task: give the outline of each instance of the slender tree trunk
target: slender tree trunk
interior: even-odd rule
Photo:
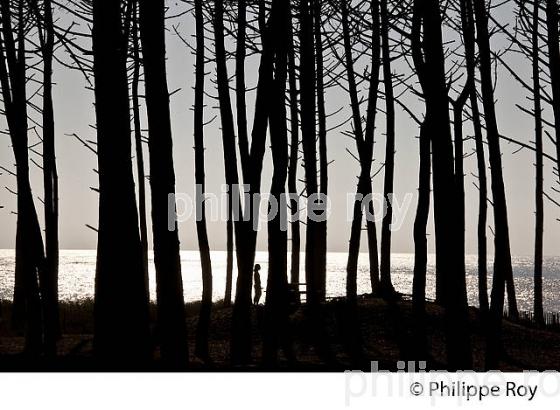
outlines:
[[[290,116],[291,124],[290,129],[291,135],[289,159],[288,180],[288,190],[290,194],[295,194],[298,192],[297,187],[297,170],[299,155],[299,119],[298,96],[293,30],[290,11],[289,27],[288,62],[289,90],[290,104]],[[290,225],[291,231],[291,266],[290,281],[299,291],[300,275],[300,240],[299,202],[295,198],[291,198],[290,203],[291,215],[294,216]],[[297,292],[297,297],[299,302],[299,292]]]
[[[383,218],[382,227],[381,250],[381,286],[385,294],[391,295],[394,291],[391,281],[391,225],[393,217],[393,206],[392,206],[394,183],[395,151],[395,117],[394,96],[391,67],[391,59],[389,39],[389,17],[387,7],[387,0],[381,0],[381,24],[383,59],[383,74],[385,95],[386,115],[386,143],[384,177],[384,197],[386,205],[386,213]]]
[[[482,131],[475,79],[476,75],[475,32],[473,9],[472,0],[466,0],[461,2],[461,15],[467,74],[469,85],[469,95],[475,141],[475,147],[477,159],[477,165],[479,184],[479,208],[477,234],[478,244],[478,281],[479,307],[483,317],[486,317],[489,310],[488,294],[487,287],[487,238],[486,234],[487,228],[487,185],[486,164]]]
[[[269,98],[271,91],[273,75],[273,53],[270,46],[273,36],[269,21],[261,27],[262,46],[256,94],[253,124],[251,134],[251,144],[250,151],[248,156],[241,155],[244,183],[248,185],[251,202],[244,221],[240,227],[244,238],[236,241],[237,249],[241,248],[242,257],[238,257],[238,272],[235,301],[233,316],[233,328],[231,344],[232,350],[232,358],[236,364],[245,364],[249,362],[251,351],[251,301],[253,277],[252,277],[258,231],[256,227],[259,223],[255,218],[255,212],[250,212],[260,207],[260,195],[263,160],[268,127],[268,121],[270,106]],[[264,3],[259,7],[264,10]],[[240,145],[240,151],[244,148]]]
[[[249,149],[247,125],[246,102],[245,66],[246,54],[246,0],[241,0],[238,2],[237,33],[237,39],[235,65],[236,91],[236,103],[237,125],[240,150],[242,159],[242,163],[249,161]],[[226,249],[227,247],[225,305],[230,307],[232,298],[233,270],[234,236],[233,213],[232,214],[233,196],[231,185],[228,194],[228,219],[226,228],[227,240]]]
[[[430,204],[431,186],[430,182],[431,176],[431,164],[430,141],[429,137],[425,131],[426,125],[422,124],[419,137],[420,143],[419,155],[420,159],[419,172],[418,197],[418,202],[413,231],[414,242],[415,246],[413,280],[413,310],[415,317],[415,331],[417,340],[416,349],[416,359],[426,359],[428,352],[425,323],[426,317],[425,300],[426,302],[426,286],[427,258],[428,252],[426,232],[430,208]]]
[[[12,2],[1,0],[0,7],[1,25],[2,29],[0,43],[0,82],[5,113],[16,164],[17,208],[15,279],[12,319],[13,326],[18,329],[24,328],[25,336],[25,353],[32,355],[41,354],[43,347],[43,323],[41,299],[38,278],[45,284],[45,260],[42,236],[31,189],[29,171],[27,102],[26,83],[27,79],[26,62],[24,5],[23,1]]]
[[[249,160],[249,151],[247,131],[246,98],[245,70],[246,48],[246,0],[241,0],[238,2],[237,33],[237,39],[235,65],[236,91],[236,103],[237,125],[242,162]],[[234,237],[233,208],[233,197],[232,186],[230,185],[228,191],[228,218],[226,228],[227,241],[226,246],[226,284],[224,301],[226,306],[230,306],[232,298],[233,270]]]
[[[248,206],[247,218],[243,219],[241,211],[233,217],[237,220],[234,224],[237,254],[238,274],[232,324],[231,353],[232,362],[237,365],[248,364],[251,356],[251,313],[252,273],[256,246],[257,232],[253,227],[255,222]],[[263,33],[263,46],[257,88],[251,146],[249,154],[241,154],[243,173],[246,177],[244,182],[249,186],[248,194],[252,196],[254,206],[258,207],[260,191],[262,168],[268,124],[268,100],[272,79],[273,57],[266,44],[270,36],[266,27],[266,33]],[[214,28],[218,94],[219,94],[226,175],[226,183],[232,191],[233,187],[238,192],[233,192],[233,199],[239,205],[239,181],[235,142],[235,134],[229,89],[224,38],[224,25],[223,21],[224,7],[223,1],[217,0],[214,4]],[[242,143],[239,150],[243,150]]]
[[[533,0],[532,29],[532,51],[533,85],[533,95],[535,126],[536,171],[535,203],[536,201],[535,226],[535,242],[534,265],[534,313],[535,321],[540,325],[544,324],[543,301],[543,281],[542,277],[543,255],[543,235],[544,215],[543,192],[543,139],[542,116],[541,93],[539,62],[540,55],[539,42],[539,1]]]
[[[464,86],[465,87],[453,105],[453,114],[454,118],[453,122],[454,132],[454,152],[455,180],[457,200],[457,214],[458,244],[459,248],[457,264],[461,267],[462,272],[465,272],[465,197],[464,174],[464,158],[463,135],[463,116],[464,108],[468,99],[470,83]],[[458,292],[467,304],[468,300],[467,297],[466,280],[465,273],[457,278],[458,284]]]
[[[480,309],[483,315],[487,315],[489,311],[487,276],[487,202],[488,198],[487,185],[486,164],[481,124],[477,98],[475,89],[473,89],[470,96],[475,140],[475,147],[477,158],[477,165],[479,184],[479,210],[477,231],[478,249],[478,282],[479,304]]]
[[[293,359],[293,353],[291,345],[289,332],[287,262],[287,226],[282,226],[282,215],[287,214],[287,204],[284,196],[289,164],[288,137],[286,106],[286,84],[287,80],[288,48],[290,12],[286,1],[280,0],[273,0],[271,14],[271,26],[275,36],[270,45],[274,47],[275,57],[275,73],[272,91],[272,100],[270,114],[270,127],[272,158],[274,167],[270,192],[278,208],[277,215],[268,222],[269,268],[267,284],[267,293],[265,307],[265,329],[263,349],[263,361],[266,366],[275,366],[277,362],[277,354],[281,341],[288,358]]]
[[[248,142],[244,140],[245,130],[239,130],[239,146],[243,176],[243,181],[248,187],[252,202],[246,210],[245,220],[236,225],[236,241],[238,252],[238,273],[233,317],[231,347],[233,364],[245,364],[249,362],[251,354],[251,314],[252,276],[256,245],[257,231],[253,226],[259,222],[254,221],[251,205],[256,207],[260,206],[260,192],[262,167],[268,123],[268,99],[272,80],[273,58],[267,45],[271,36],[267,25],[264,19],[264,3],[259,1],[259,25],[262,41],[262,48],[256,96],[254,117],[250,149]],[[245,51],[245,40],[244,29],[245,13],[240,13],[238,18],[242,20],[242,34],[238,34],[238,54],[244,61]],[[240,67],[243,61],[237,61],[238,81],[237,92],[238,98],[245,98],[239,94],[245,92],[244,85],[244,67]],[[227,75],[220,80],[219,87],[223,87],[222,95],[229,91],[227,73],[225,66],[222,72]],[[225,65],[225,50],[220,50],[223,60]],[[232,157],[232,166],[237,167],[237,160]],[[238,101],[238,109],[245,109],[242,101],[241,106]],[[223,38],[223,20],[220,24]]]
[[[313,34],[313,17],[311,8],[308,0],[300,1],[299,9],[300,25],[300,103],[302,135],[302,141],[306,187],[306,192],[308,197],[318,194],[317,172],[316,119],[315,88],[316,79],[315,64],[315,48]],[[312,211],[312,205],[308,199],[307,208],[306,240],[305,249],[305,269],[307,292],[307,303],[314,304],[319,303],[319,285],[316,280],[317,262],[316,254],[318,251],[315,243],[317,236],[317,223],[308,217]]]
[[[417,322],[417,334],[419,341],[425,340],[425,317],[427,258],[427,226],[430,209],[431,145],[429,136],[426,131],[426,117],[420,126],[419,141],[419,168],[418,201],[413,233],[415,248],[413,279],[413,308]],[[423,82],[424,59],[422,51],[422,12],[421,3],[415,1],[413,5],[413,12],[411,24],[411,52],[413,60],[419,79]],[[420,358],[427,354],[426,343],[419,343],[417,353]]]
[[[40,285],[43,307],[45,353],[49,356],[56,356],[57,342],[60,336],[58,294],[59,239],[58,220],[59,216],[58,197],[58,180],[55,145],[55,128],[52,89],[52,81],[54,42],[54,32],[51,0],[44,0],[43,5],[43,16],[38,18],[38,26],[41,31],[40,35],[43,60],[43,107],[42,111],[43,119],[43,166],[44,200],[45,238],[46,255],[44,277],[40,279]]]
[[[464,87],[455,101],[452,101],[453,115],[454,151],[455,179],[457,210],[458,214],[456,220],[457,225],[458,251],[456,263],[459,265],[463,274],[457,277],[457,291],[461,298],[468,305],[468,299],[466,285],[465,268],[465,192],[464,159],[463,114],[470,95],[472,94],[472,89],[476,87],[474,71],[468,62],[467,64],[467,76]],[[463,35],[463,41],[465,45],[465,54],[474,55],[474,40],[470,34],[473,29],[472,14],[467,11],[467,5],[464,0],[460,6],[461,24]]]
[[[173,166],[172,143],[172,135],[170,119],[169,98],[166,76],[165,47],[165,0],[140,0],[140,32],[142,41],[147,111],[149,127],[150,179],[152,202],[152,217],[154,241],[154,260],[156,271],[158,315],[158,334],[160,338],[162,359],[168,366],[180,366],[186,364],[188,360],[187,332],[179,247],[178,228],[175,216],[175,204],[173,198],[175,194],[175,176]]]
[[[357,269],[361,236],[364,200],[371,194],[371,165],[373,157],[373,147],[376,115],[377,111],[377,94],[379,83],[381,45],[380,40],[379,5],[378,0],[372,0],[371,5],[372,29],[371,74],[369,80],[369,87],[366,126],[364,136],[356,82],[349,24],[349,10],[346,2],[342,3],[341,14],[345,55],[345,62],[350,100],[351,104],[354,133],[361,168],[354,205],[347,265],[347,298],[350,305],[355,304],[357,295]],[[373,218],[367,218],[367,226],[370,267],[370,281],[373,294],[379,292],[379,270],[376,227]],[[370,199],[367,204],[369,214],[373,217],[373,203]]]
[[[325,246],[326,234],[325,226],[315,218],[310,217],[316,207],[312,202],[313,198],[318,197],[320,192],[317,177],[318,172],[317,163],[317,138],[324,140],[319,142],[320,150],[325,150],[324,138],[317,135],[317,109],[322,110],[317,101],[316,92],[321,84],[317,80],[317,65],[321,61],[316,56],[317,41],[315,37],[316,31],[315,25],[317,21],[314,17],[315,0],[304,0],[299,3],[300,30],[299,34],[300,44],[300,108],[303,156],[307,198],[307,213],[305,255],[306,296],[308,322],[312,329],[315,347],[318,353],[326,362],[330,362],[332,358],[321,313],[321,303],[325,297],[324,278],[325,270],[323,264],[326,250]],[[326,189],[326,167],[323,168],[326,152],[319,153],[322,189]],[[323,124],[318,127],[324,133]]]
[[[505,282],[508,281],[508,288],[512,288],[513,281],[506,197],[503,177],[499,134],[495,111],[492,79],[491,56],[488,29],[488,21],[487,12],[484,0],[474,0],[473,4],[475,12],[480,65],[481,87],[487,134],[491,172],[491,183],[494,207],[495,231],[495,249],[494,272],[491,300],[491,322],[488,326],[487,368],[492,369],[497,366],[501,355],[501,326],[504,303],[504,292]],[[510,314],[515,315],[517,311],[514,289],[508,289],[508,302]]]
[[[239,185],[239,178],[237,168],[237,159],[235,143],[235,135],[232,106],[229,91],[228,77],[224,36],[224,24],[223,20],[224,10],[223,0],[215,0],[214,5],[214,15],[213,24],[214,28],[217,84],[219,98],[220,116],[221,121],[226,183],[229,189],[230,201],[230,222],[235,217],[235,223],[231,222],[232,230],[235,229],[238,271],[238,275],[251,275],[253,266],[249,266],[246,259],[247,239],[244,233],[239,212],[235,216],[232,206],[234,200],[239,205],[239,190],[234,191],[235,187]],[[232,335],[231,358],[233,364],[242,364],[250,359],[250,316],[251,294],[245,289],[242,307],[237,302],[241,290],[237,288],[236,299],[236,307],[234,307],[234,315],[241,316],[247,321],[243,327],[242,320],[234,318],[232,325]],[[239,287],[239,277],[237,283]]]
[[[237,123],[238,137],[241,159],[242,164],[246,164],[249,160],[249,147],[247,125],[246,100],[245,59],[246,61],[246,29],[247,25],[246,16],[246,0],[238,0],[237,31],[237,38],[235,64],[236,96],[236,103]],[[244,181],[249,177],[244,173],[249,167],[242,167]]]
[[[352,112],[352,116],[354,131],[354,137],[360,159],[360,165],[362,169],[358,184],[355,203],[354,204],[347,264],[346,295],[347,301],[350,306],[356,304],[357,294],[357,269],[360,245],[362,227],[363,209],[362,211],[363,194],[366,190],[365,186],[369,178],[369,171],[363,169],[371,163],[371,158],[368,160],[361,157],[365,154],[363,146],[364,142],[360,109],[354,69],[354,62],[351,41],[351,35],[349,27],[349,13],[346,0],[341,2],[341,14],[343,37],[344,50],[347,79]]]
[[[368,199],[369,213],[373,216],[373,201],[367,196],[371,191],[371,166],[373,154],[373,140],[379,78],[380,39],[379,34],[379,6],[377,1],[371,1],[372,27],[371,73],[369,80],[370,87],[366,128],[367,137],[364,136],[354,65],[354,60],[351,39],[349,12],[348,5],[352,2],[346,1],[341,2],[340,13],[344,50],[344,60],[351,106],[354,136],[361,169],[354,204],[347,267],[345,324],[346,328],[345,336],[347,348],[354,366],[359,367],[363,357],[363,350],[357,296],[357,269],[361,238],[364,200]],[[379,275],[377,253],[377,236],[372,237],[370,232],[376,235],[375,223],[372,218],[367,218],[369,245],[369,255],[375,257],[370,264],[370,279],[372,283],[372,293],[378,292]]]
[[[126,65],[126,41],[122,35],[121,9],[119,3],[93,0],[93,50],[94,64],[100,204],[99,209],[99,225],[94,316],[95,320],[94,351],[105,365],[113,367],[139,367],[150,357],[148,305],[138,221],[131,157],[131,130],[129,118],[129,101]]]
[[[325,212],[324,217],[317,223],[316,240],[316,262],[317,288],[319,301],[324,302],[326,294],[326,286],[327,238],[327,227],[326,208],[325,200],[328,194],[328,169],[327,146],[326,140],[327,136],[325,104],[324,67],[322,21],[322,0],[313,0],[313,14],[315,46],[316,51],[315,55],[316,59],[316,84],[317,106],[318,130],[319,162],[320,172],[319,170],[320,193],[323,200],[321,209]]]
[[[194,119],[195,125],[194,141],[195,145],[195,178],[197,197],[196,203],[198,207],[196,221],[199,250],[201,261],[203,287],[201,305],[196,333],[196,344],[195,351],[196,355],[204,360],[209,360],[208,338],[212,304],[212,271],[210,250],[206,222],[206,214],[204,198],[205,192],[205,174],[204,137],[204,92],[205,70],[205,56],[204,21],[202,0],[195,0],[196,37],[196,67]]]
[[[449,116],[448,99],[445,74],[443,44],[439,4],[438,0],[417,0],[414,7],[416,16],[421,15],[423,22],[423,46],[424,52],[423,61],[414,58],[426,102],[425,132],[430,136],[433,151],[434,217],[436,237],[436,275],[445,275],[443,298],[445,309],[445,326],[448,367],[453,370],[470,368],[472,364],[468,327],[464,325],[468,319],[466,295],[461,292],[461,284],[465,274],[464,266],[460,264],[461,257],[460,234],[457,220],[458,200],[453,159],[453,152]]]
[[[133,51],[133,70],[131,91],[133,110],[134,135],[135,141],[136,160],[138,184],[138,198],[139,216],[140,234],[144,267],[144,274],[149,300],[149,280],[148,269],[149,265],[148,252],[148,236],[147,221],[145,180],[144,155],[142,138],[139,93],[139,88],[141,63],[140,56],[140,47],[138,35],[138,19],[137,2],[133,1],[134,12],[132,33]]]
[[[364,195],[368,195],[372,193],[371,182],[371,164],[373,160],[373,152],[375,137],[375,127],[377,111],[379,80],[382,46],[381,41],[382,39],[380,15],[380,4],[379,0],[372,0],[370,4],[370,9],[372,21],[372,38],[371,75],[369,79],[368,104],[367,109],[365,131],[365,153],[366,158],[370,158],[369,162],[368,179],[368,189]],[[373,295],[384,291],[385,296],[394,294],[394,290],[392,285],[390,275],[384,277],[383,290],[381,284],[376,223],[375,225],[374,217],[373,200],[368,203],[370,218],[366,221],[368,240],[368,251],[370,267],[370,283]]]

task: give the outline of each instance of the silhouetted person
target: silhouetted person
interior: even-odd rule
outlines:
[[[262,294],[261,280],[259,270],[260,272],[261,266],[257,263],[254,268],[254,293],[255,291],[254,300],[254,304],[257,305],[259,304],[260,298]]]

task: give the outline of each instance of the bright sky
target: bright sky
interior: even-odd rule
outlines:
[[[84,89],[85,82],[80,73],[59,66],[55,67],[55,106],[58,162],[60,181],[60,209],[61,249],[95,249],[97,236],[84,224],[97,225],[97,194],[88,187],[97,187],[95,156],[76,140],[66,134],[76,133],[85,139],[95,140],[95,132],[89,125],[95,123],[92,92]],[[171,100],[177,192],[194,194],[193,114],[190,108],[193,102],[194,58],[177,37],[170,31],[168,38],[168,78],[170,90],[181,89]],[[524,151],[512,155],[518,147],[502,143],[510,223],[512,254],[517,255],[531,255],[533,251],[534,231],[534,152]],[[329,168],[329,190],[333,207],[328,226],[328,244],[331,251],[347,251],[350,223],[347,217],[347,195],[355,193],[358,165],[346,151],[346,147],[355,153],[354,141],[341,134],[340,129],[328,133],[329,160],[334,161]],[[393,252],[413,252],[412,229],[416,207],[418,156],[417,125],[399,109],[397,123],[395,192],[400,202],[408,192],[415,195],[401,229],[393,233]],[[533,120],[515,107],[516,102],[530,106],[524,93],[505,71],[500,71],[496,95],[500,129],[503,134],[527,142],[533,141]],[[221,136],[217,120],[206,128],[207,191],[219,193],[224,179]],[[15,189],[15,179],[5,172],[0,178],[0,205],[5,206],[0,211],[0,248],[13,248],[15,240],[15,198],[4,186]],[[476,226],[478,206],[478,192],[472,183],[477,181],[471,172],[476,174],[476,155],[466,158],[467,218],[467,252],[476,253]],[[546,200],[545,205],[545,255],[559,255],[560,230],[556,219],[560,217],[560,211]],[[332,119],[330,125],[337,125],[348,113],[348,96],[342,91],[330,91],[327,96],[327,112],[333,112],[343,107],[345,111]],[[183,249],[196,249],[197,245],[194,220],[180,224],[180,236]],[[212,249],[221,250],[225,248],[225,224],[220,222],[208,224]],[[384,116],[379,115],[376,135],[375,170],[384,162],[385,138],[383,132]],[[0,135],[0,164],[9,167],[14,163],[8,135]],[[42,197],[41,171],[32,165],[34,197]],[[190,17],[182,17],[180,29],[184,36],[190,39],[195,30]],[[267,151],[262,190],[267,193],[270,185],[271,158]],[[546,160],[545,188],[550,194],[553,183],[551,163]],[[256,81],[256,61],[250,61],[248,65],[248,82],[251,87]],[[530,80],[530,67],[527,62],[517,62],[515,70]],[[206,118],[210,119],[217,114],[216,102],[207,100]],[[374,181],[374,192],[383,192],[383,177],[381,173]],[[209,78],[214,76],[214,66],[208,66],[207,90],[214,94]],[[266,250],[266,229],[259,236],[259,249]],[[472,140],[465,143],[465,153],[471,153],[474,146]],[[546,140],[546,151],[553,154],[552,144]],[[42,204],[36,200],[37,211],[42,212]],[[433,233],[430,237],[430,250],[433,251]],[[489,245],[492,241],[492,233],[488,229]],[[552,120],[550,113],[545,112],[545,118]],[[471,135],[470,127],[466,129],[464,134]],[[300,177],[303,178],[303,169],[299,167]],[[422,107],[409,100],[411,106]],[[249,107],[254,101],[249,96]]]

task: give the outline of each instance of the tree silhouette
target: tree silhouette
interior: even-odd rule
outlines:
[[[477,158],[477,162],[479,201],[478,224],[477,230],[478,248],[478,282],[479,304],[482,313],[487,315],[489,308],[487,285],[487,238],[486,234],[487,212],[487,186],[486,163],[476,85],[476,74],[475,29],[472,0],[467,0],[460,3],[461,25],[464,43],[465,60],[468,82],[465,86],[469,88],[469,97],[475,141],[475,147]]]
[[[532,20],[532,54],[533,96],[535,119],[535,137],[536,159],[536,185],[535,192],[536,212],[535,216],[536,220],[535,224],[534,285],[534,306],[535,320],[542,325],[544,321],[542,286],[543,245],[544,223],[543,175],[543,135],[542,114],[541,91],[539,60],[540,53],[539,38],[539,2],[535,0],[533,5]]]
[[[174,204],[170,198],[175,192],[175,180],[172,151],[172,137],[169,106],[169,95],[166,78],[165,47],[165,6],[163,0],[157,2],[140,0],[140,27],[145,81],[147,112],[149,127],[150,181],[152,204],[152,218],[154,241],[154,259],[156,270],[158,313],[158,335],[160,339],[162,360],[174,367],[188,361],[185,314],[177,222],[171,225],[169,221],[174,215]]]
[[[289,158],[288,181],[288,192],[293,194],[298,193],[297,184],[300,138],[300,134],[299,129],[300,125],[299,106],[296,66],[296,54],[294,40],[294,31],[292,15],[292,5],[289,11],[290,17],[288,21],[289,26],[288,37],[288,71],[289,93],[290,131],[290,145]],[[290,225],[291,233],[291,253],[290,276],[290,282],[299,290],[300,276],[300,261],[301,239],[299,213],[299,203],[295,198],[291,198],[289,206],[291,215],[294,216]],[[299,291],[296,297],[299,299]]]
[[[142,61],[140,57],[141,47],[140,43],[138,22],[139,18],[137,1],[131,0],[130,11],[132,14],[131,41],[132,53],[132,75],[130,89],[133,117],[134,139],[135,145],[138,193],[138,205],[140,233],[144,266],[144,273],[146,284],[146,289],[149,290],[149,286],[148,267],[149,263],[148,252],[148,230],[147,225],[145,169],[144,153],[143,146],[145,141],[142,134],[139,87],[141,78]]]
[[[270,32],[277,34],[262,45],[274,49],[274,66],[275,66],[269,117],[270,125],[271,147],[274,168],[270,193],[277,207],[277,213],[268,223],[268,233],[269,267],[265,308],[265,327],[263,350],[263,361],[266,366],[275,366],[277,362],[277,352],[281,344],[288,358],[293,360],[293,355],[289,325],[288,310],[287,243],[287,227],[282,226],[282,216],[287,213],[287,205],[285,194],[289,160],[288,143],[288,126],[286,108],[286,93],[288,57],[288,49],[290,10],[286,2],[279,0],[273,0],[270,15]]]
[[[455,175],[449,117],[448,100],[444,67],[444,57],[441,26],[441,16],[438,1],[416,1],[414,3],[413,17],[414,33],[414,63],[424,95],[426,111],[422,132],[426,133],[430,139],[433,153],[434,216],[436,237],[436,281],[442,283],[440,302],[445,307],[446,315],[445,324],[448,365],[451,369],[466,369],[472,366],[468,329],[463,325],[467,320],[467,296],[464,290],[465,271],[461,261],[460,233],[458,223],[458,199]],[[424,38],[420,41],[420,29]]]
[[[126,68],[127,39],[123,35],[125,26],[119,3],[94,0],[92,4],[93,27],[92,32],[93,67],[95,82],[95,88],[99,184],[99,220],[95,296],[95,325],[94,346],[96,354],[103,363],[112,366],[141,366],[150,356],[147,289],[145,280],[131,159],[131,130],[129,118],[129,93]]]
[[[244,364],[248,362],[251,352],[251,311],[252,273],[255,255],[257,231],[252,227],[256,222],[251,207],[247,204],[247,209],[239,211],[234,217],[238,271],[233,317],[231,342],[232,360],[233,364]],[[240,138],[239,143],[243,180],[248,188],[248,193],[252,198],[259,197],[260,193],[263,160],[268,123],[268,106],[266,102],[270,90],[272,78],[273,58],[269,48],[263,45],[260,58],[259,74],[256,95],[254,119],[250,145]],[[226,183],[232,193],[235,203],[240,204],[239,182],[233,117],[229,92],[229,79],[227,71],[223,21],[224,9],[223,1],[215,1],[213,21],[214,27],[217,85],[222,126]],[[268,36],[264,26],[262,30],[263,44]],[[255,202],[252,206],[259,207],[259,201]]]
[[[196,354],[204,360],[209,360],[208,336],[212,303],[212,268],[206,221],[206,215],[204,198],[205,188],[205,165],[204,142],[204,93],[205,71],[205,54],[204,21],[202,0],[195,0],[196,41],[195,96],[194,110],[195,116],[195,133],[194,137],[195,147],[195,181],[197,185],[197,203],[200,207],[197,211],[197,231],[202,270],[203,290],[199,321],[197,328]]]
[[[482,102],[484,110],[491,171],[491,183],[493,198],[495,226],[495,249],[494,272],[491,301],[492,300],[491,312],[492,320],[492,334],[489,338],[489,347],[487,357],[489,368],[493,368],[499,356],[499,332],[503,312],[504,290],[505,281],[508,281],[508,291],[510,312],[515,315],[517,311],[512,279],[512,273],[506,198],[503,178],[498,126],[497,123],[494,103],[491,64],[491,57],[489,40],[487,11],[483,1],[474,0],[473,4],[477,31],[477,39],[479,51]]]
[[[42,88],[43,92],[42,123],[43,151],[42,156],[44,196],[45,244],[45,261],[44,276],[39,278],[43,309],[44,331],[44,348],[47,355],[55,355],[57,350],[56,346],[60,335],[59,320],[58,289],[59,247],[59,233],[58,224],[59,214],[58,177],[55,148],[55,132],[54,109],[52,86],[53,61],[55,41],[54,26],[52,11],[52,4],[50,0],[44,0],[41,8],[38,3],[34,4],[39,41],[43,63],[43,79]]]
[[[14,304],[12,321],[14,325],[25,330],[25,351],[33,355],[41,354],[43,347],[42,333],[43,326],[39,280],[46,277],[45,266],[45,258],[41,230],[33,198],[29,174],[27,92],[26,88],[27,72],[25,38],[29,30],[28,21],[34,13],[23,0],[14,2],[3,0],[0,4],[2,33],[0,41],[0,77],[4,109],[16,164],[17,198],[17,211]]]
[[[358,364],[362,355],[361,334],[358,323],[357,292],[357,273],[359,252],[362,230],[363,207],[362,203],[372,191],[371,184],[371,166],[373,159],[374,132],[375,119],[377,112],[377,90],[379,83],[380,51],[379,20],[379,6],[377,1],[372,1],[370,6],[372,18],[371,31],[371,71],[368,84],[370,88],[367,109],[366,129],[364,133],[355,68],[355,59],[353,49],[358,40],[358,34],[362,27],[356,23],[356,16],[362,11],[348,10],[352,2],[340,1],[339,11],[342,29],[342,36],[343,52],[339,60],[343,63],[344,67],[351,110],[353,131],[350,135],[355,141],[360,168],[353,210],[348,256],[346,268],[346,292],[347,312],[349,335],[348,349],[351,353],[353,362]],[[372,226],[375,240],[373,248],[369,249],[370,258],[374,252],[374,263],[370,265],[372,293],[379,292],[379,271],[377,249],[377,241],[374,220],[372,225],[367,221],[368,226]],[[350,26],[356,26],[356,31],[351,34]]]
[[[390,18],[387,4],[387,0],[381,0],[380,5],[381,27],[383,66],[383,78],[385,97],[386,127],[386,142],[384,176],[384,193],[386,212],[383,218],[382,226],[381,249],[381,263],[380,268],[382,293],[386,295],[391,295],[394,291],[391,281],[391,225],[393,217],[393,207],[392,200],[394,180],[395,158],[395,98],[394,94],[391,64],[390,27]]]
[[[371,30],[372,34],[371,70],[368,81],[367,117],[364,134],[362,123],[362,117],[359,100],[349,24],[349,16],[348,1],[341,2],[340,11],[340,17],[342,21],[342,27],[346,73],[348,85],[348,91],[351,103],[353,127],[360,166],[360,173],[357,191],[357,197],[354,205],[348,256],[346,291],[348,301],[352,304],[356,303],[357,291],[357,269],[362,226],[363,208],[362,202],[372,193],[371,171],[373,156],[375,122],[377,111],[377,100],[379,81],[381,45],[380,47],[380,38],[379,2],[375,0],[370,4],[370,12],[372,17]],[[372,289],[372,293],[379,292],[379,271],[377,261],[377,242],[376,238],[369,250],[370,254],[375,253],[374,263],[370,264]],[[373,232],[375,236],[375,221],[371,221]]]

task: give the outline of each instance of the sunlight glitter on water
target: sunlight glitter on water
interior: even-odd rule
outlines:
[[[60,271],[59,290],[61,300],[76,300],[93,297],[96,255],[93,250],[62,250],[60,256]],[[513,265],[519,310],[532,310],[533,299],[532,257],[513,257]],[[181,251],[185,301],[199,301],[202,289],[200,261],[198,251]],[[543,266],[544,286],[544,311],[560,311],[560,257],[545,257]],[[344,296],[346,287],[346,264],[347,254],[330,252],[327,259],[327,294],[332,297]],[[409,295],[412,291],[412,270],[414,258],[413,254],[392,254],[392,279],[396,290]],[[11,299],[13,291],[14,250],[0,250],[0,299]],[[225,286],[226,262],[226,252],[216,251],[212,253],[213,283],[213,299],[218,300],[224,297]],[[467,287],[470,305],[478,305],[478,281],[477,258],[474,254],[466,258],[467,274]],[[370,292],[368,254],[360,254],[358,270],[358,292],[361,294]],[[431,254],[428,259],[427,297],[433,299],[435,295],[435,258]],[[267,252],[257,252],[255,262],[262,266],[261,276],[264,288],[266,287],[267,259]],[[151,298],[155,301],[155,274],[152,257],[150,257],[150,288]],[[300,277],[303,283],[305,275],[302,265]],[[236,267],[234,265],[234,288],[235,286]],[[489,290],[491,285],[491,274],[489,274]],[[491,264],[488,271],[491,273]]]

